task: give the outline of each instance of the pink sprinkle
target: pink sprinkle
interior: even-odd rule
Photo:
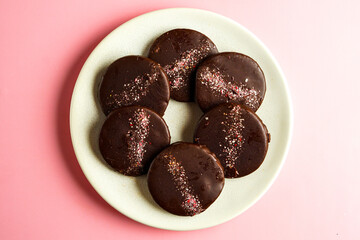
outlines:
[[[179,89],[186,86],[188,84],[184,81],[190,73],[197,65],[202,58],[204,58],[210,50],[208,42],[199,49],[192,49],[185,52],[181,54],[180,58],[175,60],[174,64],[165,65],[164,68],[165,71],[169,77],[170,81],[170,85],[171,89]]]
[[[235,105],[231,110],[227,116],[225,121],[220,123],[224,126],[223,133],[224,131],[227,137],[225,139],[226,141],[222,150],[225,155],[225,159],[226,167],[233,168],[235,165],[237,157],[241,150],[243,143],[242,132],[244,128],[243,122],[244,120],[241,115],[241,108],[239,105]]]
[[[220,72],[215,70],[210,70],[209,66],[200,75],[200,83],[206,86],[219,95],[223,95],[228,101],[235,100],[240,100],[245,99],[245,104],[251,108],[256,109],[259,105],[259,92],[254,89],[247,88],[245,84],[240,83],[240,86],[238,86],[228,81],[228,82],[225,81],[225,77]]]
[[[127,156],[130,162],[130,166],[127,170],[129,173],[135,169],[139,169],[143,166],[142,161],[146,150],[145,148],[147,144],[146,139],[149,133],[150,115],[146,115],[145,109],[138,109],[134,114],[132,118],[129,119],[130,130],[128,130],[127,134],[128,152]]]
[[[142,98],[148,94],[150,85],[158,80],[158,73],[153,73],[151,74],[146,74],[141,76],[137,76],[132,82],[126,83],[123,86],[123,91],[119,93],[115,93],[112,91],[107,100],[107,104],[117,106],[127,106],[140,101]]]
[[[198,196],[194,195],[192,187],[189,185],[189,181],[184,168],[177,160],[174,156],[170,155],[165,155],[164,158],[168,161],[167,165],[168,169],[168,172],[171,174],[177,190],[179,191],[181,195],[184,199],[181,205],[182,207],[188,215],[195,215],[203,211],[203,209],[199,199]]]

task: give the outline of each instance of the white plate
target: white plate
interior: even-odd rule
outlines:
[[[107,36],[93,51],[85,63],[79,75],[74,89],[71,103],[70,120],[71,136],[76,156],[83,171],[89,181],[98,193],[112,206],[126,216],[144,224],[159,228],[175,230],[191,230],[204,228],[216,225],[229,220],[240,214],[251,206],[263,195],[273,182],[282,167],[288,150],[292,127],[292,111],[288,88],[283,74],[278,64],[267,48],[254,35],[237,23],[229,19],[214,13],[203,10],[176,8],[156,11],[139,16],[121,25]],[[105,118],[100,109],[96,97],[100,76],[111,62],[125,55],[147,55],[149,46],[160,34],[175,28],[190,28],[201,32],[208,36],[217,46],[219,51],[236,51],[250,56],[256,60],[263,69],[267,83],[267,90],[263,104],[257,112],[267,126],[272,138],[265,161],[257,171],[245,177],[237,179],[226,179],[225,186],[218,199],[202,214],[192,217],[181,217],[170,214],[159,207],[152,199],[148,191],[146,183],[146,176],[136,178],[124,176],[110,169],[103,161],[98,148],[98,134]],[[195,103],[189,104],[170,101],[164,117],[169,127],[173,142],[181,140],[192,141],[193,130],[201,112]]]

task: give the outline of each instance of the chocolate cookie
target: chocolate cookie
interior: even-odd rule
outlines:
[[[162,116],[164,113],[169,101],[170,96],[169,87],[167,76],[160,66],[160,65],[150,59],[139,56],[127,56],[117,60],[110,65],[107,70],[100,85],[99,94],[100,103],[103,111],[107,116],[112,111],[123,106],[138,105],[147,107],[153,110]]]
[[[168,128],[164,120],[158,114],[151,110],[140,106],[129,106],[127,107],[122,107],[112,112],[105,121],[102,127],[99,138],[99,143],[100,151],[105,160],[110,166],[124,175],[135,176],[141,175],[146,173],[153,158],[164,148],[170,144],[170,137]]]
[[[190,29],[175,29],[165,33],[156,39],[150,48],[149,57],[161,65],[169,77],[171,97],[172,98],[178,101],[186,102],[193,101],[194,97],[195,75],[196,68],[203,59],[218,52],[216,46],[208,37],[201,33]]]
[[[235,178],[247,175],[258,169],[264,160],[268,148],[268,144],[270,137],[266,127],[257,115],[252,111],[237,104],[224,104],[216,107],[203,115],[198,124],[194,137],[194,142],[207,146],[217,157],[224,168],[226,178]]]
[[[185,216],[192,216],[200,213],[207,209],[217,198],[223,189],[224,183],[224,173],[219,161],[206,147],[190,143],[175,143],[165,149],[155,158],[150,167],[148,174],[148,186],[153,199],[164,209],[173,214]]]
[[[249,108],[255,112],[259,107],[263,101],[266,89],[265,77],[259,65],[251,57],[235,52],[226,52],[214,55],[205,60],[198,68],[196,75],[196,99],[201,109],[205,112],[214,107],[222,103],[228,103],[232,102],[241,104]]]

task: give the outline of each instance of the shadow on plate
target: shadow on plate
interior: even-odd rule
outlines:
[[[95,83],[93,87],[92,94],[93,92],[93,98],[95,99],[97,110],[100,114],[93,121],[90,128],[88,141],[90,142],[91,149],[96,156],[99,161],[106,166],[109,170],[113,171],[113,170],[103,158],[100,152],[98,141],[101,129],[102,126],[106,118],[106,117],[102,112],[100,104],[98,98],[98,92],[101,81],[104,74],[107,68],[103,68],[105,69],[102,69],[97,73]]]
[[[203,114],[203,113],[197,104],[193,102],[189,102],[191,103],[185,103],[187,104],[187,108],[188,116],[186,120],[186,122],[183,128],[181,133],[181,137],[182,141],[188,142],[192,143],[193,141],[194,132],[197,126],[197,124],[200,118]]]
[[[148,201],[155,207],[159,209],[159,211],[164,211],[153,199],[149,191],[147,183],[147,175],[141,175],[143,176],[135,177],[135,181],[140,193],[141,193],[144,198]]]

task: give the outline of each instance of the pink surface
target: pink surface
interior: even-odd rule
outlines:
[[[47,1],[43,0],[25,1],[10,1],[0,0],[0,108],[1,112],[0,137],[0,239],[132,239],[136,238],[149,239],[217,239],[225,237],[232,239],[359,239],[360,213],[359,175],[360,161],[359,147],[360,141],[358,94],[360,87],[359,74],[360,38],[359,25],[360,1],[284,1],[186,1],[114,1]],[[272,187],[260,201],[243,214],[224,224],[212,228],[189,232],[178,232],[155,229],[130,220],[109,206],[90,186],[77,163],[71,144],[69,130],[69,106],[73,87],[82,65],[96,44],[112,30],[124,22],[145,12],[168,7],[190,7],[210,10],[235,20],[257,35],[269,48],[278,60],[287,77],[292,95],[295,114],[295,124],[293,140],[287,160],[282,171]]]

